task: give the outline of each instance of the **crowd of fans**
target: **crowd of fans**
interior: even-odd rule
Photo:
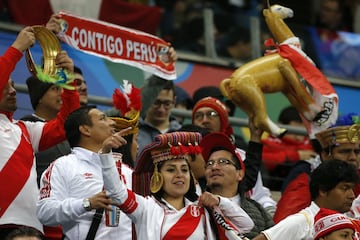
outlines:
[[[34,44],[35,36],[31,27],[25,27],[19,33],[15,41],[0,58],[1,73],[0,82],[0,129],[1,155],[0,237],[7,240],[48,239],[132,239],[136,236],[140,239],[251,239],[259,240],[284,239],[335,239],[339,235],[344,239],[356,239],[360,232],[359,209],[360,115],[353,113],[342,115],[330,128],[319,131],[311,142],[305,137],[287,135],[262,139],[263,130],[258,128],[250,116],[248,126],[250,133],[249,143],[235,134],[228,118],[233,114],[234,105],[222,96],[218,88],[214,87],[199,88],[191,97],[168,80],[153,75],[149,77],[138,95],[128,95],[128,103],[141,96],[141,107],[124,112],[118,108],[111,117],[87,102],[86,80],[65,51],[58,53],[54,61],[59,66],[76,76],[69,89],[61,89],[56,84],[44,82],[33,76],[27,79],[30,100],[35,113],[20,120],[12,119],[17,107],[14,83],[10,76],[25,50]],[[263,184],[261,169],[263,159],[269,172],[276,171],[276,164],[292,163],[279,203],[274,200],[268,188]],[[294,108],[287,108],[279,115],[279,123],[301,126],[301,119]],[[191,123],[187,125],[172,116],[171,111],[176,105],[191,110]],[[239,4],[236,10],[246,12],[250,11],[251,1],[232,1]],[[168,57],[174,62],[176,58],[176,53],[172,47]],[[48,22],[58,24],[58,19],[54,15]]]

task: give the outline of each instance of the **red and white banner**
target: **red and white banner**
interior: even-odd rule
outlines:
[[[64,21],[62,25],[64,31],[58,35],[61,39],[72,47],[79,50],[108,60],[133,66],[152,73],[165,79],[172,80],[176,79],[175,64],[169,58],[168,53],[170,44],[157,37],[147,33],[101,21],[80,17],[64,12],[59,13]]]

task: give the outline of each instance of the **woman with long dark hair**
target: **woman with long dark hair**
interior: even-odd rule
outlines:
[[[192,175],[189,163],[191,154],[200,154],[201,150],[198,145],[201,139],[201,134],[193,132],[176,132],[158,135],[153,143],[149,144],[140,155],[138,163],[134,171],[133,191],[129,190],[119,179],[114,162],[110,153],[114,142],[111,137],[104,142],[100,156],[103,166],[104,186],[113,202],[117,206],[130,217],[134,224],[138,239],[184,239],[241,239],[240,235],[253,227],[253,222],[243,209],[225,198],[205,192],[199,197],[196,195],[194,179]],[[216,222],[211,224],[212,216],[215,216]]]

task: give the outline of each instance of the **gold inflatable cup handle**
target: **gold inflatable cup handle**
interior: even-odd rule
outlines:
[[[59,41],[56,35],[45,27],[40,25],[32,26],[36,39],[39,43],[41,47],[43,54],[43,62],[44,60],[43,68],[43,73],[47,75],[52,76],[56,75],[58,70],[56,67],[55,60],[58,53],[61,52],[61,46]],[[36,65],[35,64],[33,58],[31,54],[30,49],[26,49],[25,55],[27,66],[31,74],[35,76],[37,75]]]

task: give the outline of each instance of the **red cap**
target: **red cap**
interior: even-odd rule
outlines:
[[[226,150],[230,152],[235,156],[236,156],[239,161],[240,167],[241,169],[245,170],[245,166],[239,152],[236,150],[236,146],[231,142],[230,138],[226,134],[218,132],[214,132],[216,133],[211,133],[206,135],[201,141],[200,144],[201,149],[202,147],[202,155],[206,163],[209,159],[209,157],[212,153],[215,148],[220,150],[221,149]]]

